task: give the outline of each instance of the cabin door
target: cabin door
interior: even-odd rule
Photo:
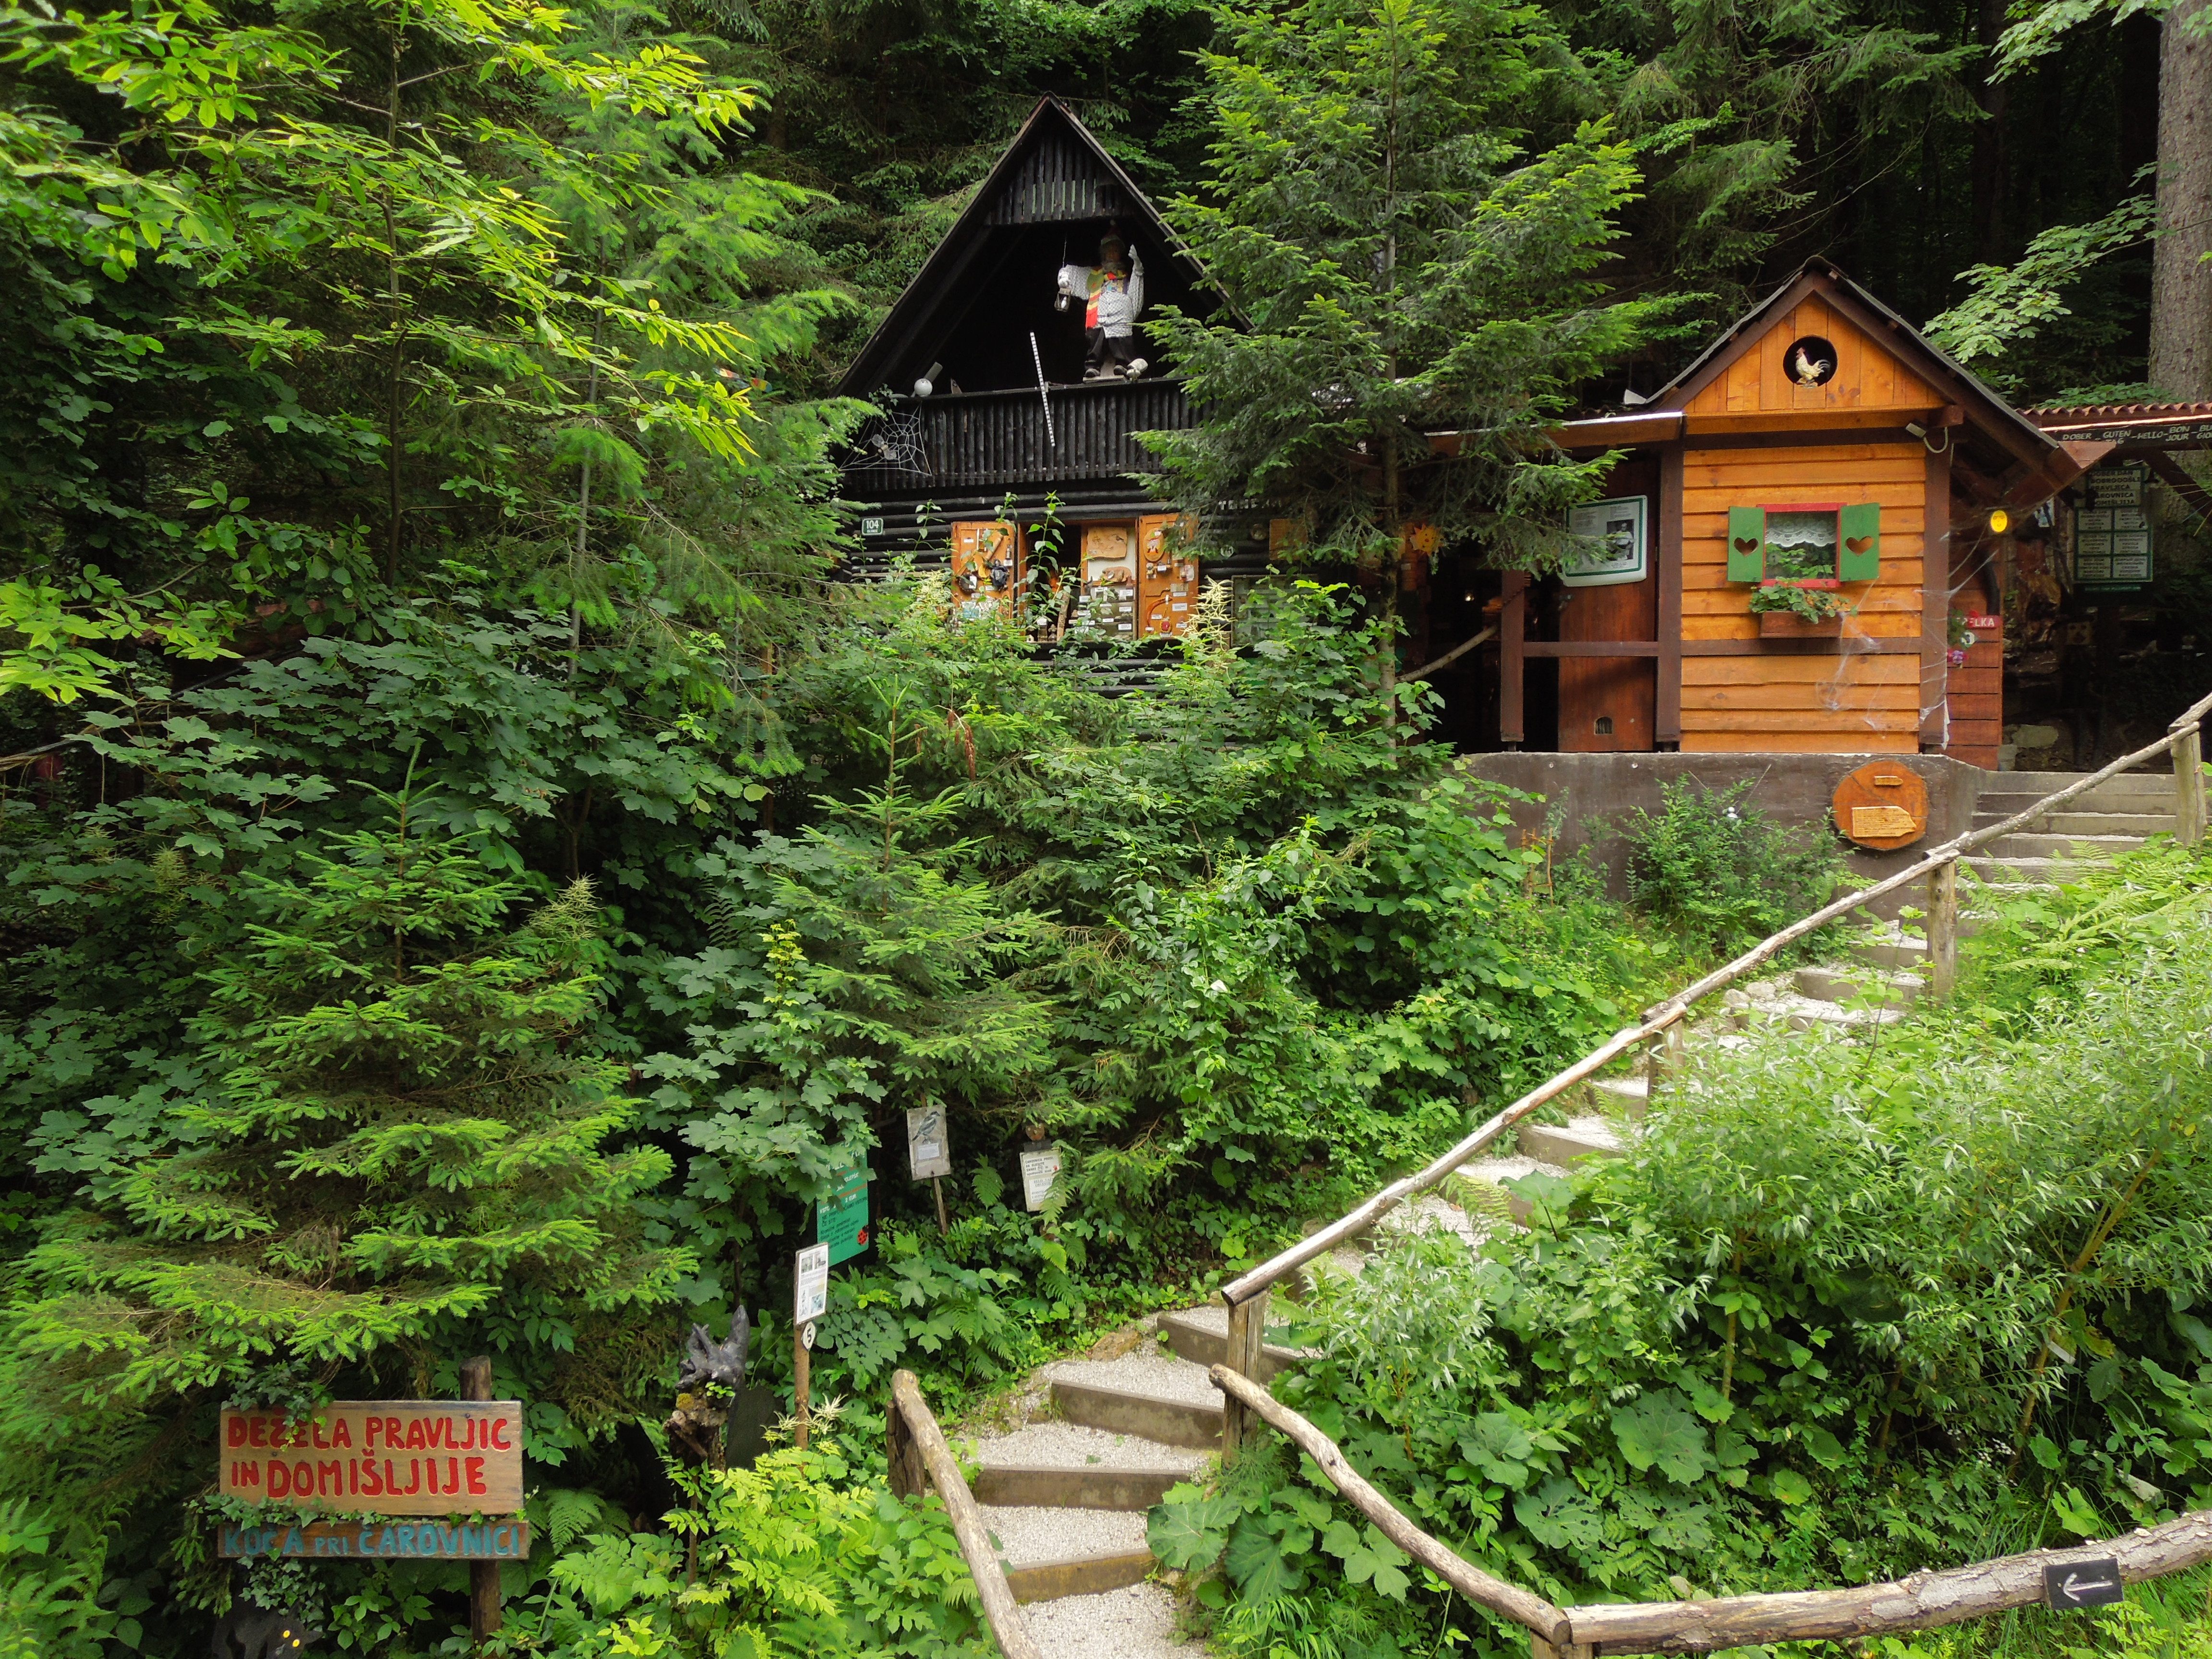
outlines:
[[[1625,504],[1613,514],[1615,539],[1632,534],[1641,544],[1641,579],[1577,586],[1571,574],[1559,596],[1559,641],[1600,643],[1655,641],[1657,638],[1659,574],[1656,563],[1658,471],[1656,459],[1632,459],[1617,467],[1606,485],[1605,497]],[[1657,662],[1653,656],[1561,656],[1559,661],[1559,750],[1565,752],[1650,751],[1655,747]]]

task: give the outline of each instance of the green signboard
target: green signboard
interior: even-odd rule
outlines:
[[[868,1172],[864,1164],[848,1173],[831,1194],[820,1201],[817,1207],[817,1242],[828,1247],[830,1264],[833,1266],[862,1254],[869,1245]]]

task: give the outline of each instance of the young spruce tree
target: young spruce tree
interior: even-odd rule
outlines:
[[[1174,215],[1194,251],[1233,303],[1207,322],[1166,311],[1156,323],[1201,416],[1194,430],[1156,438],[1179,495],[1199,513],[1224,500],[1261,500],[1300,520],[1309,556],[1380,571],[1382,614],[1395,616],[1400,554],[1416,529],[1431,526],[1444,545],[1474,538],[1504,564],[1540,565],[1563,550],[1565,507],[1593,489],[1601,464],[1570,462],[1543,435],[1578,382],[1636,343],[1661,306],[1650,300],[1605,303],[1594,276],[1639,179],[1630,149],[1594,125],[1539,156],[1524,154],[1516,121],[1543,92],[1541,16],[1495,0],[1297,0],[1285,7],[1229,11],[1224,49],[1205,55],[1213,130],[1206,191],[1176,203]],[[1383,693],[1393,696],[1395,673],[1385,651]]]
[[[465,1349],[499,1354],[500,1382],[588,1420],[619,1406],[624,1370],[653,1370],[665,1346],[639,1329],[636,1315],[669,1299],[691,1255],[641,1237],[635,1198],[672,1172],[663,1152],[609,1150],[635,1114],[623,1066],[594,1057],[578,1035],[597,1000],[592,891],[580,882],[509,930],[521,886],[489,872],[472,842],[433,828],[436,817],[405,793],[382,797],[383,821],[330,839],[295,879],[247,878],[261,913],[245,948],[206,973],[211,994],[192,1031],[211,1087],[173,1114],[173,1149],[138,1165],[108,1202],[63,1216],[27,1259],[10,1344],[17,1435],[95,1412],[151,1405],[277,1372],[327,1387],[338,1378],[396,1395],[419,1391]],[[560,1419],[534,1412],[532,1436],[559,1441]]]

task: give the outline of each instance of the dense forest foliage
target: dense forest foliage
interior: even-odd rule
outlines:
[[[454,1644],[465,1570],[219,1561],[210,1451],[222,1406],[452,1395],[471,1354],[528,1407],[532,1516],[546,1546],[510,1585],[516,1651],[945,1653],[976,1650],[974,1595],[939,1517],[902,1509],[877,1480],[883,1379],[907,1365],[954,1401],[1142,1310],[1181,1302],[1437,1146],[1740,932],[1781,919],[1753,902],[1721,929],[1624,910],[1547,860],[1424,734],[1434,696],[1388,672],[1393,614],[1342,578],[1398,532],[1389,495],[1319,481],[1311,565],[1268,588],[1257,643],[1235,644],[1218,599],[1146,696],[1118,698],[1006,623],[950,624],[942,576],[841,582],[836,448],[867,411],[827,390],[1039,93],[1066,96],[1215,260],[1263,337],[1181,324],[1193,372],[1270,401],[1257,447],[1232,409],[1168,459],[1194,494],[1244,489],[1433,414],[1483,425],[1455,483],[1459,529],[1525,554],[1592,479],[1536,439],[1595,388],[1656,385],[1707,326],[1803,252],[1822,250],[2035,392],[2144,382],[2152,298],[2141,195],[2160,37],[2150,15],[2037,16],[1997,77],[2001,9],[1310,0],[1279,13],[1183,3],[534,4],[520,0],[161,0],[72,11],[37,0],[0,18],[0,1651],[183,1653],[234,1602],[307,1608],[332,1645],[399,1656]],[[670,1470],[658,1439],[687,1324],[756,1312],[755,1377],[787,1387],[789,1252],[854,1157],[877,1171],[873,1249],[836,1276],[815,1388],[848,1400],[831,1433],[710,1483]],[[1698,1429],[1699,1352],[1664,1424],[1721,1484],[1682,1547],[1723,1536],[1731,1571],[1855,1572],[1890,1557],[1809,1540],[1778,1469],[1745,1498]],[[2172,1498],[2191,1469],[2124,1504],[2164,1426],[2116,1447],[2036,1440],[2037,1464],[2113,1520]],[[1840,1294],[1748,1200],[1729,1273],[1788,1289],[1796,1321]],[[1634,1346],[1749,1288],[1676,1293],[1688,1246],[1667,1234],[1614,1340]],[[943,1107],[957,1157],[948,1229],[901,1170],[903,1112]],[[1300,121],[1304,155],[1344,196],[1298,199],[1247,118]],[[2087,1394],[2201,1414],[2176,1345],[2203,1328],[2142,1316],[2178,1394]],[[1413,1441],[1361,1349],[1340,1338],[1347,1409]],[[1372,112],[1413,87],[1411,171],[1376,167]],[[1041,1215],[1009,1187],[1014,1152],[1057,1144],[1065,1173]],[[1455,1288],[1459,1343],[1522,1291],[1491,1279]],[[1468,1371],[1481,1414],[1528,1410],[1525,1376]],[[1571,1200],[1605,1227],[1650,1199],[1627,1177]],[[1980,1460],[1995,1390],[1960,1436],[1914,1445],[1924,1460]],[[1833,1150],[1823,1180],[1905,1182],[1863,1146]],[[1583,1269],[1539,1251],[1509,1269],[1539,1301]],[[1862,1375],[1813,1416],[1865,1425],[1884,1396]],[[1618,1562],[1613,1588],[1658,1594],[1678,1556]],[[1346,421],[1316,422],[1293,374],[1346,386]],[[1936,1370],[2024,1340],[2020,1321],[1942,1351]],[[1255,1485],[1199,1528],[1226,1535],[1276,1499]],[[1490,1449],[1542,1492],[1552,1467],[1509,1434]],[[1352,1599],[1345,1628],[1395,1643],[1409,1628]],[[1284,270],[1334,297],[1269,309]],[[1548,1572],[1598,1575],[1534,1526]],[[1933,1392],[1881,1409],[1922,1424],[1945,1408]]]

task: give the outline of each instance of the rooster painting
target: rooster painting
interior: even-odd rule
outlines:
[[[1823,385],[1834,371],[1835,362],[1832,355],[1824,355],[1821,349],[1826,343],[1808,339],[1796,342],[1790,349],[1785,366],[1796,384],[1805,386]]]

